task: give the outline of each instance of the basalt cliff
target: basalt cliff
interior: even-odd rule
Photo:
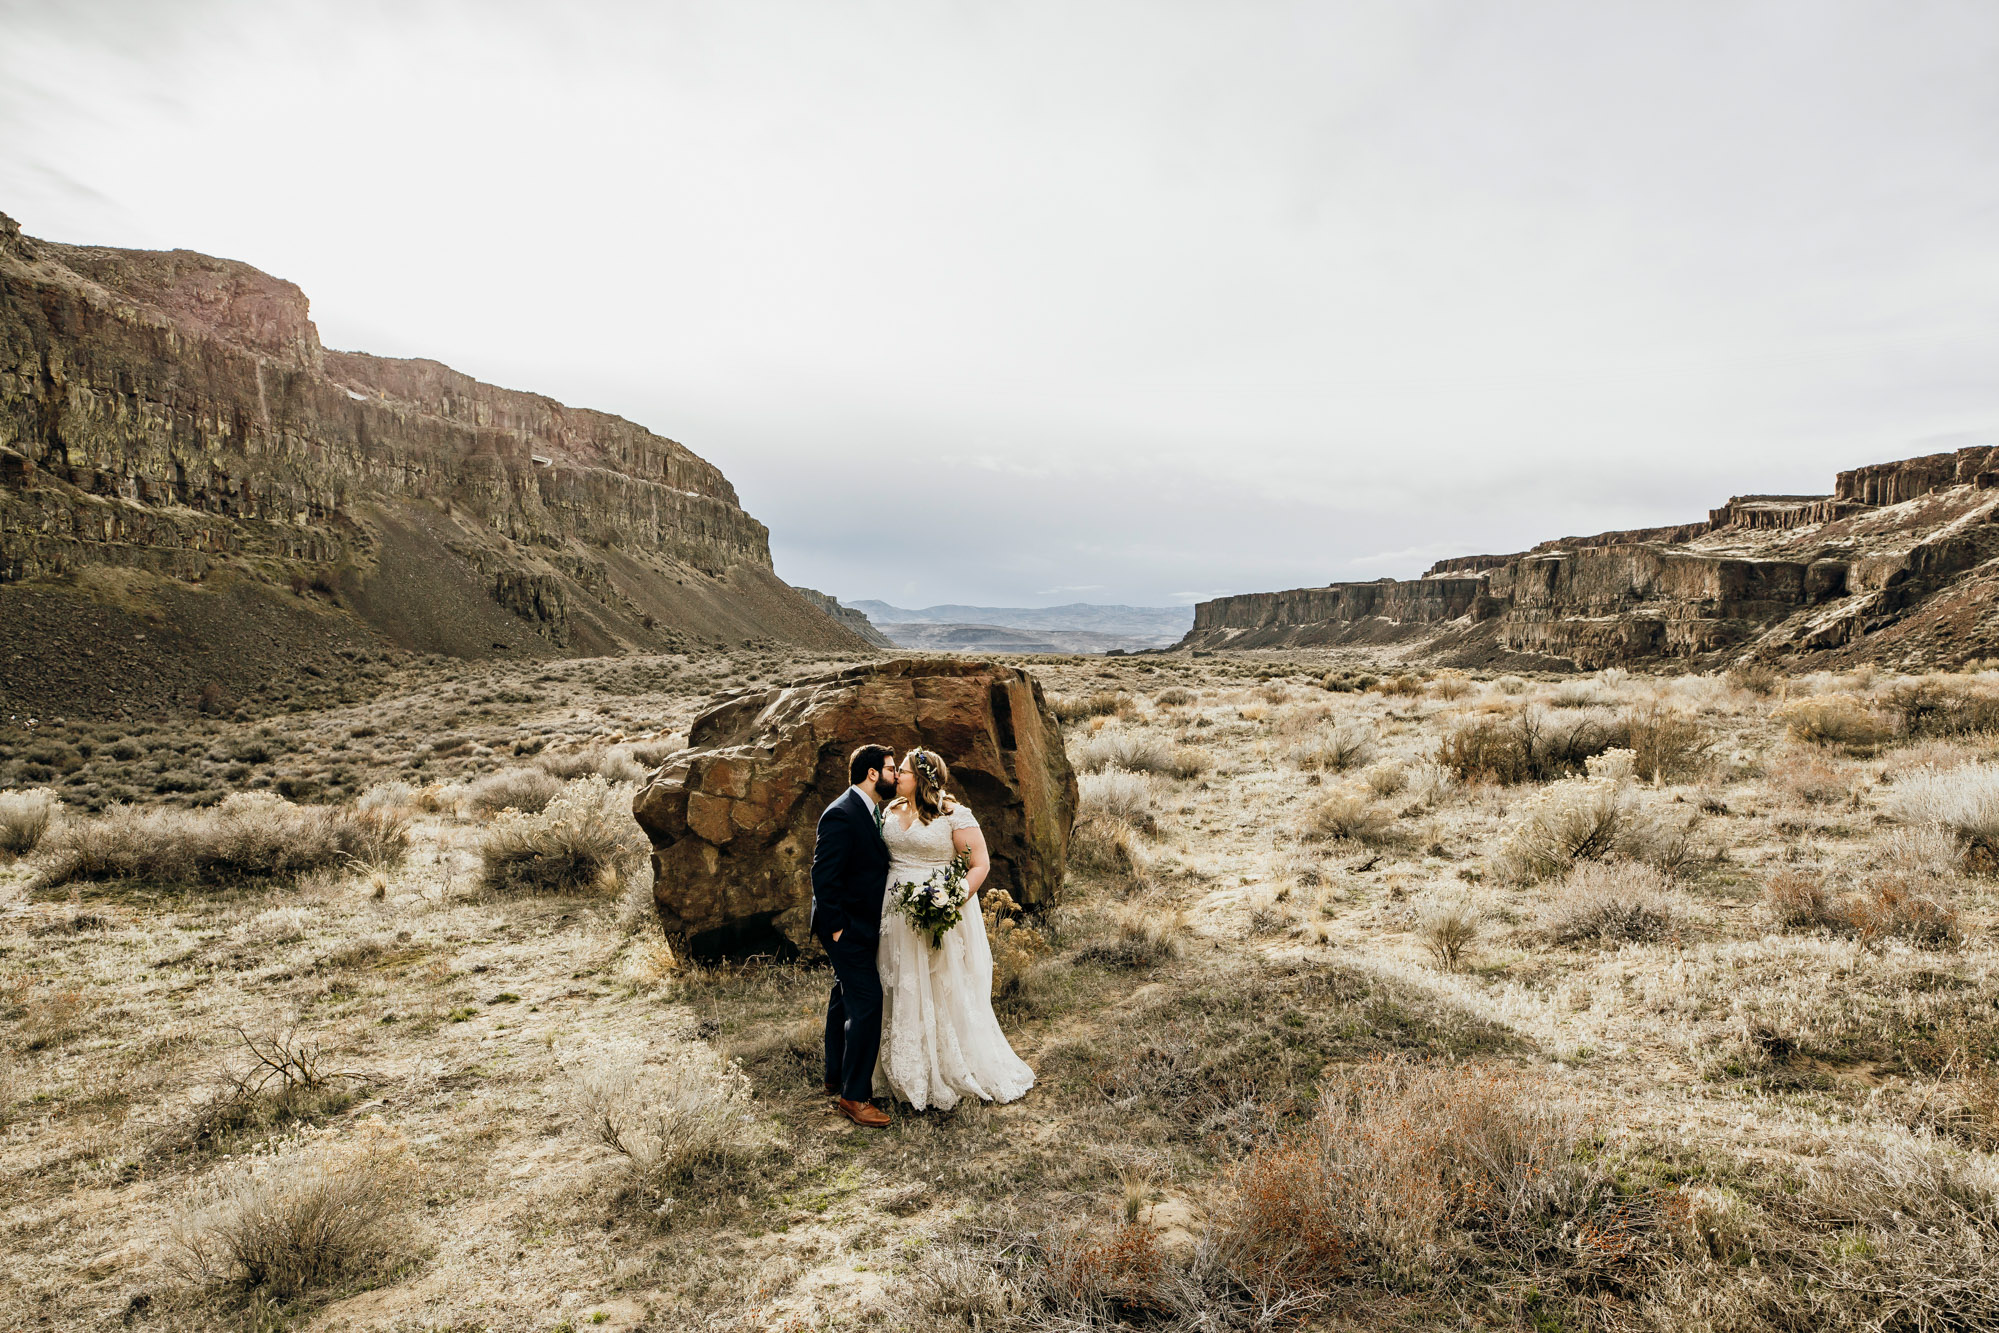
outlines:
[[[1221,598],[1197,606],[1194,626],[1180,646],[1197,649],[1402,643],[1448,662],[1475,665],[1516,659],[1585,667],[1670,658],[1708,665],[1748,658],[1817,665],[1867,660],[1902,666],[1954,665],[1999,653],[1999,448],[1974,448],[1842,471],[1825,496],[1738,496],[1695,523],[1547,541],[1525,552],[1441,560],[1420,579],[1351,583]]]
[[[322,348],[301,289],[243,264],[185,251],[141,252],[33,240],[0,214],[0,706],[24,709],[174,706],[199,691],[224,694],[332,655],[396,649],[467,657],[684,650],[749,642],[864,651],[857,629],[776,578],[764,526],[742,510],[727,478],[688,449],[620,418],[480,382],[433,361],[389,359]]]

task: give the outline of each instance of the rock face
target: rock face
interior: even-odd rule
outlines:
[[[183,251],[147,253],[32,240],[0,215],[0,626],[8,587],[36,579],[46,587],[105,566],[186,585],[231,584],[319,598],[392,646],[478,657],[503,652],[595,653],[757,639],[850,650],[862,641],[786,587],[771,570],[767,529],[742,510],[726,477],[685,447],[617,417],[482,383],[438,363],[324,350],[300,288],[243,264]]]
[[[800,587],[795,590],[807,600],[871,645],[892,650],[897,646],[878,629],[864,612],[841,604],[835,597],[812,589]]]
[[[1184,647],[1204,649],[1290,645],[1419,642],[1451,660],[1474,664],[1517,655],[1565,660],[1584,667],[1660,658],[1711,660],[1751,654],[1774,657],[1811,653],[1816,661],[1871,659],[1914,665],[1960,662],[1999,650],[1999,449],[1978,448],[1843,471],[1828,496],[1735,496],[1703,522],[1550,541],[1518,554],[1459,557],[1439,562],[1421,580],[1389,580],[1223,598],[1200,604]]]
[[[811,859],[818,816],[848,786],[848,755],[860,744],[876,742],[901,750],[919,744],[939,752],[951,768],[951,787],[978,816],[993,860],[990,883],[1029,907],[1048,906],[1058,898],[1078,791],[1054,718],[1035,679],[1018,669],[959,659],[895,659],[766,689],[725,694],[690,728],[690,748],[669,759],[634,800],[634,815],[654,843],[655,900],[664,923],[699,958],[764,951],[817,950],[809,934]]]

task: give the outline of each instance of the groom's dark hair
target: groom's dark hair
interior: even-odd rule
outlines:
[[[894,753],[890,748],[877,744],[865,744],[853,751],[850,757],[850,782],[857,785],[864,780],[869,770],[885,770],[885,761]]]

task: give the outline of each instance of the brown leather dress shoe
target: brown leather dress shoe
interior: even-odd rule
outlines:
[[[832,1082],[826,1082],[823,1089],[828,1097],[838,1098],[840,1090],[838,1085]]]
[[[856,1101],[840,1097],[836,1102],[837,1110],[856,1124],[864,1127],[879,1128],[888,1126],[892,1121],[887,1114],[867,1102]]]

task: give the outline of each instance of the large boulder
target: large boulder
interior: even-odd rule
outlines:
[[[721,696],[690,728],[690,748],[670,757],[635,798],[633,813],[652,841],[656,904],[664,925],[699,958],[759,952],[817,952],[809,931],[812,856],[818,816],[848,785],[848,756],[857,746],[874,741],[901,751],[917,744],[940,753],[951,769],[951,790],[969,805],[984,830],[993,863],[989,883],[1032,909],[1058,899],[1078,786],[1039,683],[1022,670],[965,659],[898,659]]]

